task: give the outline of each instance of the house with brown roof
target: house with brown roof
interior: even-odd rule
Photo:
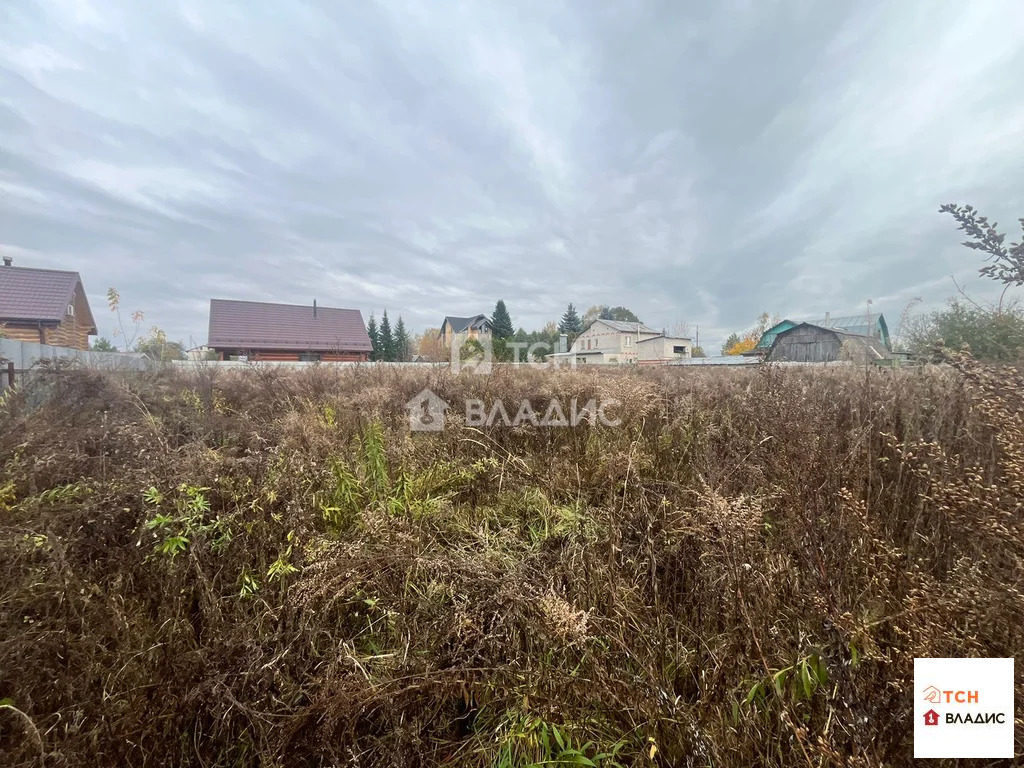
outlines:
[[[0,272],[0,329],[5,337],[15,340],[89,350],[89,336],[97,333],[96,325],[78,272],[12,266],[13,258],[5,255]]]
[[[220,299],[210,299],[209,333],[207,345],[216,352],[220,360],[240,359],[272,361],[365,361],[369,359],[371,344],[360,310],[325,307],[318,307],[315,301],[310,305],[296,305]]]

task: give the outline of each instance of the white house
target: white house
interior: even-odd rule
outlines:
[[[693,343],[691,339],[682,337],[671,337],[663,334],[643,339],[637,344],[638,355],[637,363],[641,365],[658,365],[671,363],[691,357]]]
[[[642,361],[654,363],[677,359],[683,354],[688,357],[693,344],[687,339],[668,339],[661,333],[641,323],[599,319],[592,322],[576,339],[568,352],[551,355],[556,361],[579,365],[608,364],[612,365],[635,364]],[[672,351],[676,347],[683,347],[686,352],[678,353]],[[660,344],[647,342],[659,339],[665,340]]]

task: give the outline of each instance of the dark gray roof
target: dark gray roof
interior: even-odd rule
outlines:
[[[641,323],[624,321],[606,320],[598,318],[587,325],[583,330],[585,331],[595,323],[599,322],[603,323],[620,332],[652,334],[657,334],[660,332]]]
[[[78,272],[8,266],[0,266],[0,321],[24,320],[60,323],[64,318],[77,290],[83,286]],[[91,334],[96,332],[94,320],[86,300],[87,317],[79,319],[91,327]],[[84,287],[81,294],[85,299]]]
[[[442,330],[446,323],[451,325],[453,332],[460,333],[470,329],[476,330],[491,324],[489,318],[485,315],[479,314],[474,316],[468,317],[446,316],[442,324]]]
[[[212,348],[258,350],[334,351],[371,351],[371,343],[359,310],[316,306],[315,317],[313,305],[295,305],[219,299],[211,299],[208,344]]]

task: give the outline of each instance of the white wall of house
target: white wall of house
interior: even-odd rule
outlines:
[[[581,363],[586,356],[578,353],[599,351],[604,354],[587,360],[588,364],[598,362],[605,364],[633,364],[637,362],[640,341],[659,335],[652,332],[631,332],[621,331],[599,320],[589,326],[575,341],[570,351],[577,354],[577,363]]]
[[[661,363],[683,359],[690,358],[692,351],[692,340],[687,338],[658,336],[649,338],[637,344],[638,352],[637,363],[645,364]]]

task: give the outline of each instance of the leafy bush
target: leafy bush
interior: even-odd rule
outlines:
[[[985,307],[954,298],[949,300],[947,309],[933,312],[910,322],[907,332],[906,342],[907,348],[918,356],[927,357],[934,355],[937,348],[961,351],[966,350],[977,359],[990,362],[1015,362],[1024,357],[1024,310],[1019,305],[1011,304],[1000,309]]]

